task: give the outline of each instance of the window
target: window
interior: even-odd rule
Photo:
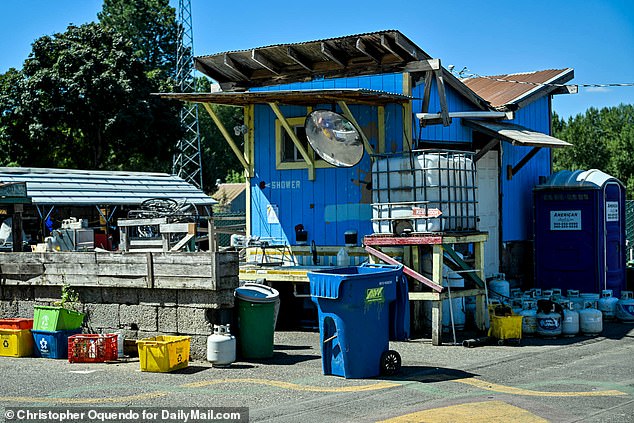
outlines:
[[[303,169],[308,167],[306,162],[288,134],[278,118],[275,123],[276,137],[276,167],[278,170],[287,169]],[[286,118],[286,120],[291,128],[292,128],[310,157],[315,163],[315,167],[320,168],[332,167],[315,153],[307,139],[304,126],[305,117]]]

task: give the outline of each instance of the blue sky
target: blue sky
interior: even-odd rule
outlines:
[[[376,0],[354,1],[254,1],[250,0],[232,1],[192,0],[195,54],[201,55],[282,43],[299,42],[397,28],[433,57],[440,58],[444,66],[453,64],[457,70],[466,66],[472,74],[490,75],[567,67],[575,68],[575,84],[634,83],[634,4],[632,0],[520,1],[380,1]],[[70,23],[79,24],[94,21],[102,6],[102,0],[1,0],[0,5],[0,73],[11,67],[20,68],[31,50],[31,43],[40,36],[63,32]],[[553,103],[555,111],[566,117],[582,113],[589,107],[615,106],[621,103],[634,103],[634,87],[618,88],[580,88],[579,94],[556,96]]]

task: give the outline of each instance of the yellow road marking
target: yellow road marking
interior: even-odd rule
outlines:
[[[496,384],[491,382],[488,382],[473,378],[465,378],[461,379],[456,379],[451,381],[462,383],[486,390],[515,395],[550,397],[580,397],[589,396],[593,397],[598,396],[612,396],[627,395],[626,393],[616,390],[595,391],[577,392],[565,392],[539,391],[531,390]]]
[[[378,423],[406,423],[410,422],[415,423],[449,423],[465,421],[473,422],[500,423],[514,422],[515,423],[545,423],[548,421],[525,410],[500,401],[487,401],[481,402],[469,403],[446,407],[431,409],[400,416],[385,420]]]
[[[388,382],[381,382],[373,384],[352,386],[336,387],[328,387],[301,385],[287,382],[273,380],[249,378],[241,379],[223,379],[206,381],[194,382],[180,386],[191,388],[198,388],[206,386],[219,384],[240,383],[258,384],[263,385],[298,391],[321,392],[358,392],[380,390],[401,386],[401,384]]]
[[[114,403],[147,399],[151,399],[161,397],[168,395],[168,392],[152,392],[143,394],[125,396],[111,397],[74,398],[56,397],[28,397],[24,396],[12,397],[0,397],[0,402],[12,402],[35,403],[51,403],[74,404]]]

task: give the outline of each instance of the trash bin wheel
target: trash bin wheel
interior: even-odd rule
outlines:
[[[399,372],[401,368],[401,358],[398,352],[392,350],[388,350],[383,353],[381,357],[380,364],[381,372],[383,375],[390,376],[395,374]]]

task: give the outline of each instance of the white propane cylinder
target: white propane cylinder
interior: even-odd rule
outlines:
[[[213,367],[227,367],[236,360],[236,338],[229,332],[229,325],[214,325],[214,333],[207,338],[207,361],[211,362]]]
[[[562,329],[562,335],[565,337],[572,337],[578,334],[580,330],[580,320],[579,313],[573,309],[574,306],[572,302],[566,302],[563,312]]]
[[[616,317],[621,321],[625,323],[634,323],[634,292],[630,291],[621,291],[621,299],[617,303],[616,313]]]
[[[116,331],[118,332],[114,332],[117,336],[117,344],[118,358],[120,358],[124,357],[124,345],[125,339],[122,332],[120,331]]]
[[[593,307],[594,302],[590,301],[586,301],[584,304],[584,309],[579,311],[580,326],[580,330],[582,334],[590,336],[597,335],[601,332],[603,327],[602,322],[602,312]]]
[[[544,337],[555,337],[561,335],[562,331],[561,324],[561,315],[553,310],[549,311],[544,311],[542,310],[537,313],[536,317],[537,325],[537,335]]]
[[[616,310],[617,304],[619,300],[613,296],[613,290],[603,290],[601,293],[601,297],[598,302],[598,309],[602,312],[604,321],[610,321],[615,319],[616,314]]]
[[[536,301],[524,301],[524,307],[522,311],[520,311],[519,315],[523,316],[522,321],[522,334],[528,336],[534,336],[537,330],[537,318]]]
[[[503,303],[507,303],[510,298],[510,284],[505,278],[505,274],[499,274],[494,276],[492,280],[488,282],[488,293],[489,299],[496,299]]]

